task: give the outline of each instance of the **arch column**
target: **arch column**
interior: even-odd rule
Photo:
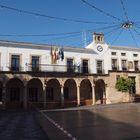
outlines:
[[[80,85],[78,83],[77,90],[77,106],[80,106]]]
[[[95,105],[96,104],[95,93],[95,84],[92,84],[92,105]]]
[[[46,101],[47,103],[46,94],[47,82],[47,80],[44,81],[43,90],[43,105],[45,109],[46,107]]]
[[[61,107],[64,107],[64,84],[62,84],[61,87]]]

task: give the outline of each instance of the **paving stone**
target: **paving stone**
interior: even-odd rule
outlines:
[[[33,116],[33,112],[31,111],[19,111],[13,110],[15,111],[0,111],[0,140],[49,140],[48,136],[42,130],[35,120]]]

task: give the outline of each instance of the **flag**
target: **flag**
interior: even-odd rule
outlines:
[[[60,49],[58,47],[56,59],[59,60],[61,56]]]
[[[62,47],[61,49],[61,53],[60,51],[61,55],[61,59],[63,62],[64,56],[64,51]]]
[[[56,48],[54,48],[53,55],[53,63],[56,64]]]
[[[50,52],[51,58],[51,63],[53,63],[53,54],[52,45],[51,48]]]
[[[52,56],[53,55],[52,51],[52,47],[51,45],[50,55]]]

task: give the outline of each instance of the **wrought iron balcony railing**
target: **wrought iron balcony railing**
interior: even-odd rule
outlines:
[[[31,71],[36,72],[40,71],[41,72],[61,72],[76,73],[89,73],[89,71],[88,67],[84,67],[72,65],[73,66],[63,65],[59,65],[51,64],[53,65],[47,64],[40,64],[38,65],[26,64],[26,71]]]
[[[9,71],[14,71],[19,72],[17,71],[21,72],[19,71],[24,71],[24,68],[20,66],[21,67],[8,67],[9,69]]]

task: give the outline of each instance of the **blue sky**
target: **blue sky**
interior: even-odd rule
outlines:
[[[92,32],[103,32],[105,35],[105,42],[110,44],[140,47],[140,14],[139,16],[140,11],[139,7],[140,3],[140,0],[89,0],[85,0],[100,9],[111,15],[112,16],[106,16],[108,14],[102,13],[95,9],[82,2],[82,0],[0,0],[0,4],[5,6],[27,11],[43,14],[49,16],[70,19],[87,21],[91,21],[94,23],[87,23],[67,21],[54,19],[33,15],[27,14],[20,12],[0,7],[0,40],[9,40],[27,42],[48,44],[52,44],[69,46],[73,46],[84,47],[85,43],[89,44],[92,40]],[[127,16],[130,21],[134,22],[134,26],[130,30],[121,28],[121,24],[127,21]],[[51,36],[15,36],[18,35],[44,35],[51,34]],[[13,36],[2,36],[4,35],[15,35]],[[126,11],[122,10],[124,5],[125,10]],[[64,33],[63,35],[58,34],[60,33]],[[94,22],[101,22],[100,24]],[[116,18],[110,17],[115,16]],[[123,6],[121,2],[121,1],[123,2]],[[116,19],[117,17],[120,21]]]

